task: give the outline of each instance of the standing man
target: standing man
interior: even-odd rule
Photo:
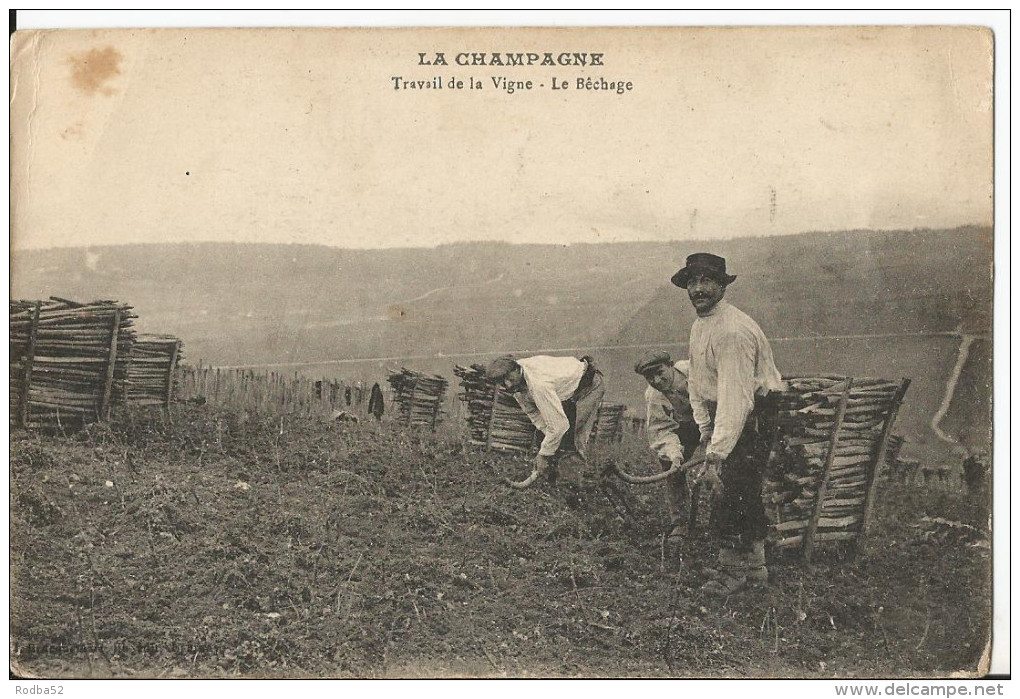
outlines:
[[[731,594],[750,584],[767,582],[768,574],[765,564],[764,543],[768,525],[762,500],[764,471],[771,446],[769,392],[783,389],[782,377],[775,365],[771,346],[756,322],[724,299],[725,290],[737,277],[727,274],[725,259],[707,252],[689,255],[685,266],[672,277],[672,284],[685,289],[698,316],[691,328],[689,390],[694,417],[700,428],[700,442],[706,456],[702,464],[693,468],[695,479],[710,483],[718,496],[714,509],[715,527],[721,539],[717,569],[709,573],[714,579],[704,586],[706,593]]]
[[[667,352],[655,351],[642,358],[635,366],[635,372],[643,376],[648,384],[645,394],[647,411],[646,431],[650,447],[655,451],[664,472],[692,458],[700,442],[700,429],[694,417],[688,391],[689,360],[681,360],[674,363]],[[697,498],[692,499],[686,472],[680,471],[666,479],[667,505],[670,518],[668,532],[672,532],[683,523],[683,511],[688,510],[689,532],[696,522]]]
[[[592,358],[557,357],[538,355],[533,357],[517,359],[508,356],[494,360],[486,369],[487,378],[515,397],[518,403],[534,425],[544,436],[534,467],[535,473],[540,474],[555,468],[560,459],[575,453],[586,460],[588,443],[605,390],[601,373],[595,367]]]
[[[372,387],[368,407],[368,412],[374,416],[377,421],[381,420],[385,410],[384,400],[381,388],[377,381]]]

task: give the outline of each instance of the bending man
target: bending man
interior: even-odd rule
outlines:
[[[534,426],[545,435],[536,458],[535,469],[540,473],[551,471],[560,459],[575,453],[586,461],[588,443],[605,390],[601,374],[595,367],[591,358],[557,357],[538,355],[532,357],[517,359],[505,357],[494,360],[487,369],[487,377],[513,395]]]

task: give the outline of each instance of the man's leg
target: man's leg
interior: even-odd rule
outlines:
[[[555,457],[556,464],[553,469],[558,476],[562,476],[564,483],[580,484],[581,476],[581,467],[578,462],[575,436],[576,426],[576,403],[568,400],[561,403],[565,415],[568,419],[569,427],[562,438]],[[551,481],[555,484],[555,480],[552,476]]]
[[[588,457],[587,449],[597,416],[598,407],[601,403],[604,392],[601,375],[596,374],[589,389],[574,399],[562,402],[562,406],[569,423],[569,427],[561,442],[556,454],[557,462],[556,470],[566,481],[581,485],[582,473]]]
[[[691,485],[688,481],[686,472],[683,474],[685,500],[688,510],[688,534],[693,533],[697,527],[698,512],[700,504],[701,485],[697,484]],[[684,450],[684,459],[688,460],[692,458],[700,443],[700,429],[696,423],[684,422],[679,425],[677,433]]]
[[[759,464],[748,454],[733,454],[724,465],[722,477],[725,506],[720,516],[719,533],[739,541],[742,549],[748,549],[753,542],[765,540],[768,523],[762,500],[763,471]]]
[[[575,436],[576,426],[576,419],[577,405],[572,401],[568,400],[561,403],[564,413],[568,420],[569,425],[568,429],[562,438],[559,446],[558,451],[565,454],[577,451]]]
[[[753,419],[749,421],[736,446],[724,465],[722,471],[723,493],[716,506],[715,518],[716,530],[720,538],[718,566],[713,577],[718,578],[704,586],[707,592],[722,594],[736,592],[749,584],[766,582],[768,577],[764,554],[764,543],[768,524],[761,497],[764,472],[764,463],[760,456],[761,447]]]
[[[669,531],[673,531],[683,523],[685,512],[689,512],[690,502],[690,491],[685,473],[677,473],[665,480],[667,509],[670,518]],[[668,471],[672,466],[672,462],[667,459],[660,459],[660,465],[663,471]]]
[[[576,412],[574,434],[574,443],[577,450],[586,461],[589,457],[588,450],[591,434],[597,418],[598,407],[602,402],[605,391],[601,374],[596,373],[590,387],[580,396],[575,400]]]

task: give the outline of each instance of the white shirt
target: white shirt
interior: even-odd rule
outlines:
[[[757,323],[747,315],[723,299],[707,314],[697,318],[692,326],[690,340],[691,368],[688,385],[694,415],[704,438],[711,437],[707,451],[726,458],[733,449],[754,406],[755,396],[763,396],[773,390],[783,390],[782,377],[775,365],[771,347]],[[713,423],[707,405],[710,401],[717,404]]]
[[[526,391],[515,394],[516,399],[532,422],[545,436],[538,454],[550,456],[555,454],[563,437],[569,429],[569,421],[562,407],[562,402],[573,396],[584,374],[585,364],[573,357],[557,357],[539,355],[516,360],[522,369],[527,387]]]
[[[685,453],[677,432],[681,421],[688,423],[693,420],[692,416],[687,384],[688,362],[681,359],[672,366],[681,374],[676,380],[673,387],[665,392],[661,392],[650,385],[646,387],[645,397],[647,410],[646,429],[649,445],[659,458],[673,462],[680,461],[691,456]]]

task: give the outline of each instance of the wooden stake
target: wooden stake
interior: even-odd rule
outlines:
[[[910,378],[903,378],[891,403],[888,415],[885,422],[868,483],[863,520],[856,542],[856,548],[858,553],[862,550],[871,520],[876,495],[878,479],[884,464],[890,435],[900,407],[911,382]]]
[[[178,339],[174,344],[171,352],[170,361],[167,373],[165,392],[165,407],[169,409],[172,397],[173,380],[175,373],[177,359],[180,349],[181,343]]]
[[[100,407],[100,419],[108,419],[111,406],[112,389],[117,358],[117,348],[120,325],[121,311],[118,307],[114,313],[110,337],[109,355],[106,372],[106,377],[102,401]]]
[[[19,406],[19,422],[22,427],[27,428],[29,416],[29,398],[35,353],[41,302],[37,301],[34,307],[30,328],[28,343],[24,359],[25,364],[22,377],[20,401]]]
[[[436,403],[432,407],[431,431],[435,432],[438,415],[441,408],[441,404],[440,395],[437,399]]]

